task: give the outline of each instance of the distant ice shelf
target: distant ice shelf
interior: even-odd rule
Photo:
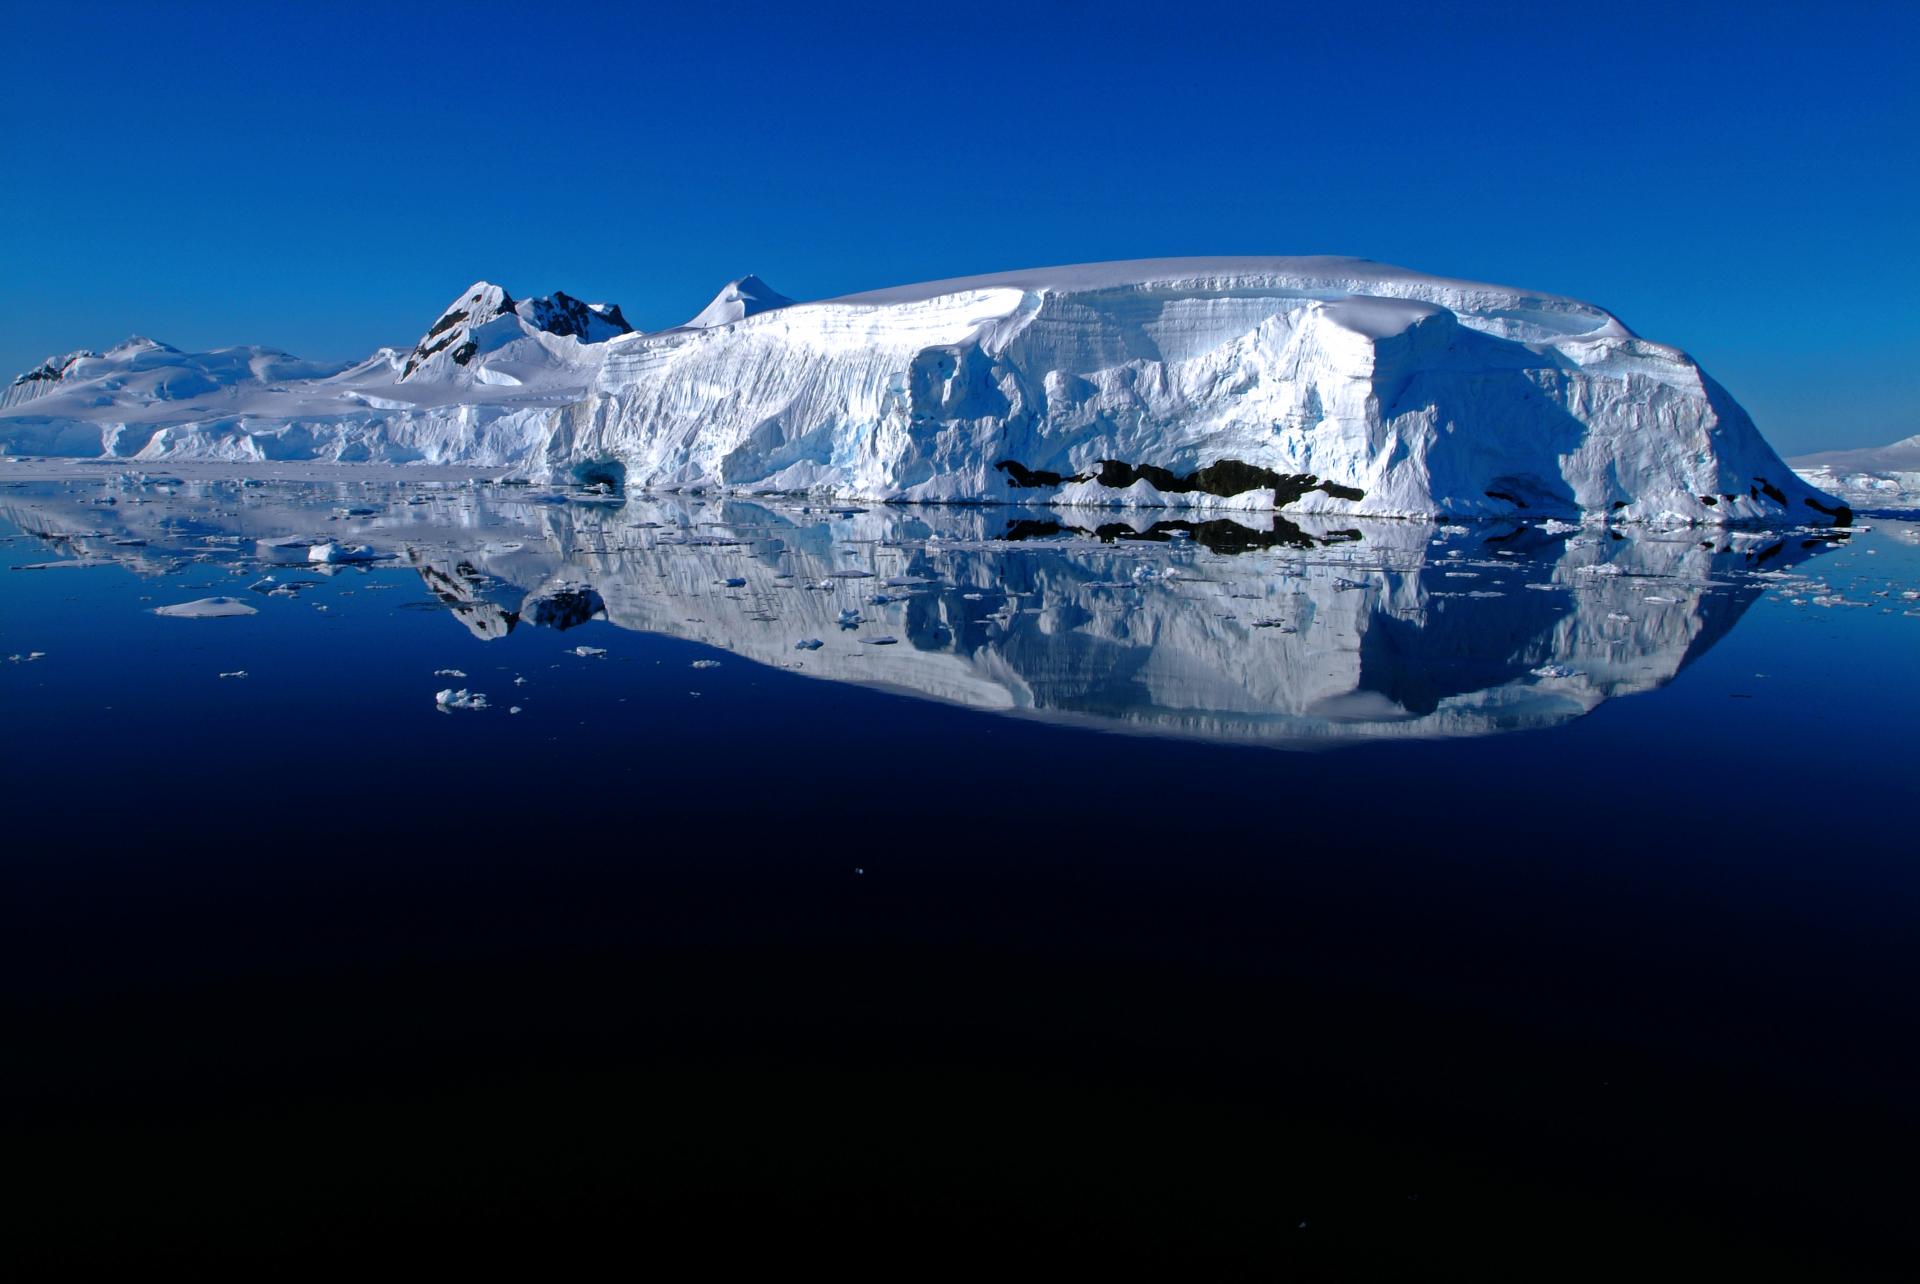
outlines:
[[[481,281],[451,303],[410,349],[384,349],[350,367],[320,367],[262,347],[189,354],[140,338],[105,352],[56,356],[15,380],[0,408],[0,452],[161,460],[409,462],[488,467],[534,479],[634,489],[807,494],[842,500],[1303,513],[1360,517],[1483,516],[1710,524],[1850,521],[1848,506],[1787,467],[1732,397],[1681,350],[1640,338],[1606,310],[1565,297],[1444,278],[1349,258],[1186,258],[1079,265],[964,278],[796,304],[752,276],[730,283],[687,324],[651,333],[633,332],[616,307],[555,295],[519,302]]]

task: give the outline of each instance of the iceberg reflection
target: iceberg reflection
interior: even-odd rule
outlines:
[[[1615,697],[1659,688],[1724,634],[1758,596],[1835,538],[1834,533],[1576,528],[1557,523],[1439,526],[1418,522],[1289,523],[1270,514],[1208,514],[1206,522],[1155,522],[1167,514],[985,508],[855,508],[672,495],[624,498],[510,487],[185,483],[140,501],[103,506],[98,491],[70,488],[48,498],[12,494],[0,509],[24,529],[67,542],[75,553],[157,571],[175,560],[238,549],[268,560],[299,560],[306,542],[349,538],[415,570],[438,603],[478,638],[499,640],[520,628],[566,629],[590,620],[698,641],[761,663],[829,680],[877,685],[967,706],[1153,733],[1305,745],[1382,737],[1474,735],[1564,723]]]

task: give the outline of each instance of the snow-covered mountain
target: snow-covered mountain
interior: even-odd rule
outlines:
[[[523,305],[483,282],[454,302],[409,354],[384,353],[330,378],[293,380],[241,399],[226,385],[184,401],[42,397],[0,411],[0,442],[13,451],[180,457],[426,460],[506,467],[538,479],[621,480],[634,487],[811,493],[876,500],[1269,510],[1360,516],[1590,516],[1655,522],[1846,521],[1845,506],[1804,482],[1777,456],[1734,400],[1681,350],[1639,338],[1605,310],[1564,297],[1441,278],[1352,258],[1152,259],[1002,273],[793,304],[751,276],[732,283],[688,324],[652,334],[614,333],[625,321],[560,295]]]
[[[1884,446],[1820,453],[1797,457],[1790,461],[1798,473],[1812,485],[1845,498],[1849,503],[1907,507],[1920,506],[1920,434]]]
[[[511,357],[505,350],[518,347],[511,356],[534,357],[537,364],[553,365],[540,357],[557,357],[562,365],[575,356],[541,341],[541,335],[573,339],[584,345],[597,344],[632,330],[617,305],[587,304],[562,292],[517,303],[500,286],[480,281],[446,309],[415,346],[402,365],[401,379],[460,380],[462,373],[470,373],[477,382],[492,383],[487,374],[508,374]]]
[[[517,302],[501,287],[482,281],[454,300],[410,350],[383,348],[358,363],[321,365],[266,348],[234,348],[190,354],[147,339],[133,338],[104,354],[77,353],[51,359],[15,380],[0,411],[0,453],[231,460],[306,459],[405,462],[454,457],[502,467],[523,460],[543,444],[549,412],[586,395],[608,341],[632,331],[617,305],[585,303],[564,293]]]
[[[762,313],[791,305],[795,301],[773,290],[756,276],[750,274],[725,285],[701,312],[688,321],[683,328],[702,329],[725,325]]]

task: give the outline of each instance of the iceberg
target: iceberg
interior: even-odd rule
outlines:
[[[876,501],[1182,511],[1193,524],[1266,511],[1327,516],[1619,521],[1664,525],[1849,523],[1852,510],[1792,471],[1733,398],[1681,349],[1643,338],[1602,308],[1558,295],[1440,277],[1360,259],[1249,257],[1133,260],[998,273],[795,303],[751,276],[732,283],[689,323],[650,333],[632,331],[614,309],[557,295],[525,303],[482,281],[454,302],[408,352],[387,348],[355,366],[331,370],[255,349],[192,355],[154,344],[55,358],[21,376],[0,415],[0,451],[166,459],[392,461],[501,467],[523,479],[621,491],[694,491]]]

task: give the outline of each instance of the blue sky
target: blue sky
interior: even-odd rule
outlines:
[[[140,331],[186,348],[258,341],[322,359],[413,340],[470,280],[619,301],[642,327],[684,320],[725,280],[751,270],[796,298],[1036,264],[1172,254],[1342,253],[1579,296],[1610,307],[1642,333],[1693,351],[1788,453],[1920,433],[1920,88],[1920,5],[1825,3],[1793,13],[1752,6],[1028,4],[943,6],[573,5],[32,5],[0,0],[0,25],[15,41],[0,88],[0,370]]]

